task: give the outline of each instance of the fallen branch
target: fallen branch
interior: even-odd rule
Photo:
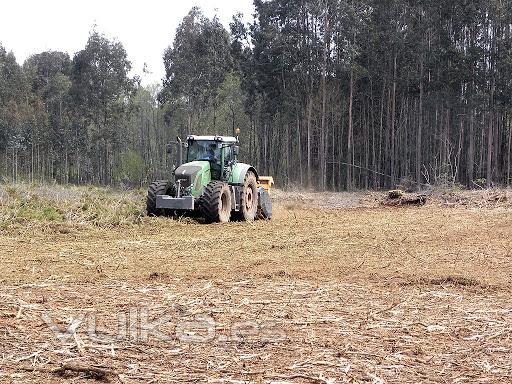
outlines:
[[[314,383],[330,384],[333,382],[330,380],[328,380],[321,377],[311,376],[306,375],[302,374],[294,374],[296,375],[286,376],[278,376],[274,375],[269,377],[273,379],[288,380],[302,379],[307,380]]]
[[[67,372],[82,373],[86,374],[90,378],[100,381],[109,382],[109,377],[117,374],[116,372],[109,369],[86,365],[68,364],[62,364],[60,367],[56,368],[23,367],[19,368],[26,371],[35,372],[41,372],[48,373],[60,376],[64,376]]]

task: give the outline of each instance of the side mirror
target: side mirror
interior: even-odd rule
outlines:
[[[238,146],[234,146],[233,148],[233,152],[234,156],[239,156],[240,147]]]

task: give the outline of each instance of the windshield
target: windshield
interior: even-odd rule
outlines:
[[[189,142],[187,162],[196,161],[209,161],[217,163],[220,163],[221,159],[221,148],[218,147],[218,143],[213,141],[191,141]]]

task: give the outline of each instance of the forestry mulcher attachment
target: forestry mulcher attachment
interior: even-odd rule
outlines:
[[[272,204],[269,193],[273,183],[272,177],[259,176],[254,166],[238,162],[239,148],[238,137],[211,136],[195,136],[191,135],[185,142],[178,138],[176,142],[167,146],[167,151],[170,155],[176,147],[176,161],[177,165],[174,170],[172,180],[163,180],[155,181],[149,188],[147,199],[147,213],[151,216],[159,216],[182,215],[193,213],[204,218],[207,223],[227,222],[231,220],[250,221],[257,219],[272,219]],[[186,149],[186,158],[183,162],[183,149]]]

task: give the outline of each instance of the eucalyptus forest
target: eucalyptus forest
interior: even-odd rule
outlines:
[[[14,53],[0,44],[0,177],[7,181],[49,181],[61,183],[138,186],[169,173],[173,163],[166,153],[166,143],[189,134],[232,135],[238,126],[241,130],[241,158],[255,165],[261,174],[272,174],[281,188],[308,188],[319,190],[383,189],[398,186],[415,187],[442,184],[481,188],[512,183],[512,2],[497,0],[462,0],[444,1],[422,0],[254,0],[255,12],[250,18],[235,14],[229,26],[224,26],[217,17],[207,18],[199,8],[191,8],[162,54],[165,76],[159,84],[144,85],[133,72],[124,44],[93,29],[84,48],[73,55],[55,51],[35,53],[20,65]]]

